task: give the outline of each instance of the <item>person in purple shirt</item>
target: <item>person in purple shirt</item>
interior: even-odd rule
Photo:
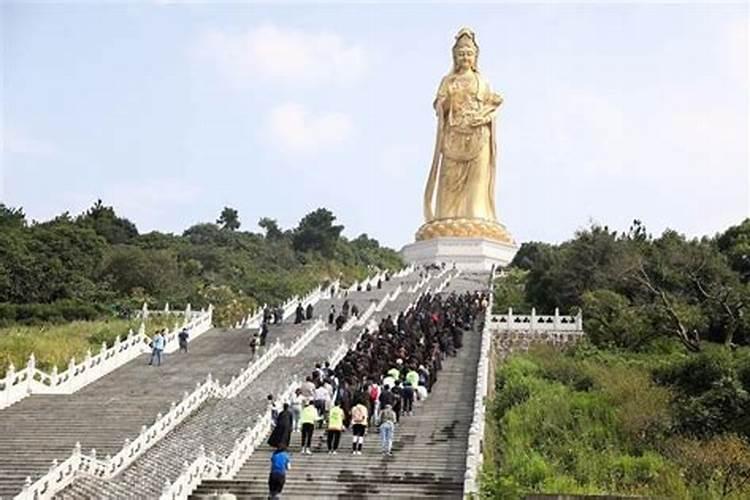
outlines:
[[[271,456],[271,468],[268,481],[269,491],[269,497],[273,500],[279,499],[285,483],[286,474],[290,467],[290,460],[288,452],[284,447],[274,450]]]

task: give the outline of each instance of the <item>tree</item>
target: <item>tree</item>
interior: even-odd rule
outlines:
[[[746,218],[741,224],[731,227],[717,238],[717,244],[719,249],[728,259],[731,266],[740,276],[741,280],[745,283],[750,282],[750,218]]]
[[[138,230],[134,223],[127,219],[118,216],[112,207],[103,205],[101,198],[96,203],[83,214],[77,218],[77,222],[83,225],[90,227],[111,244],[124,244],[129,242],[138,236]]]
[[[25,215],[22,208],[15,208],[8,207],[4,204],[0,203],[0,228],[22,228],[26,226],[26,222]]]
[[[221,213],[219,218],[216,222],[221,228],[223,230],[231,231],[235,231],[240,228],[240,223],[237,210],[229,207],[224,207]]]
[[[259,220],[258,225],[265,230],[265,239],[273,241],[282,239],[284,236],[284,234],[278,225],[277,221],[275,219],[264,217]]]
[[[328,257],[332,256],[336,245],[344,228],[344,225],[333,225],[336,218],[330,211],[324,208],[320,208],[304,216],[293,233],[293,245],[296,250],[302,252],[313,251],[317,251]]]

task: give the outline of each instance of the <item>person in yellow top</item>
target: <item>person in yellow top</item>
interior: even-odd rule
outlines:
[[[352,442],[352,455],[361,455],[364,438],[365,433],[368,421],[368,408],[360,401],[352,408],[351,415],[353,437]]]
[[[302,454],[311,454],[311,443],[315,425],[315,423],[321,419],[315,406],[314,406],[312,401],[307,401],[306,405],[301,412],[300,421],[302,425],[301,431],[302,445]]]
[[[337,404],[330,409],[328,417],[327,440],[327,448],[329,454],[336,454],[338,449],[341,435],[344,428],[344,419],[345,415],[343,409]]]

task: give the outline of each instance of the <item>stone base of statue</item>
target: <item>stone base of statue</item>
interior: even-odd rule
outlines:
[[[428,240],[419,241],[405,246],[401,251],[401,255],[407,263],[419,265],[438,264],[444,264],[466,271],[489,271],[493,266],[507,266],[512,260],[518,249],[518,245],[499,242],[483,238],[442,237]]]

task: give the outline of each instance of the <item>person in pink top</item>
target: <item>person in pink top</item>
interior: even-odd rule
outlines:
[[[361,455],[364,439],[364,437],[368,422],[368,409],[360,400],[352,409],[352,431],[353,435],[352,442],[352,455]]]

